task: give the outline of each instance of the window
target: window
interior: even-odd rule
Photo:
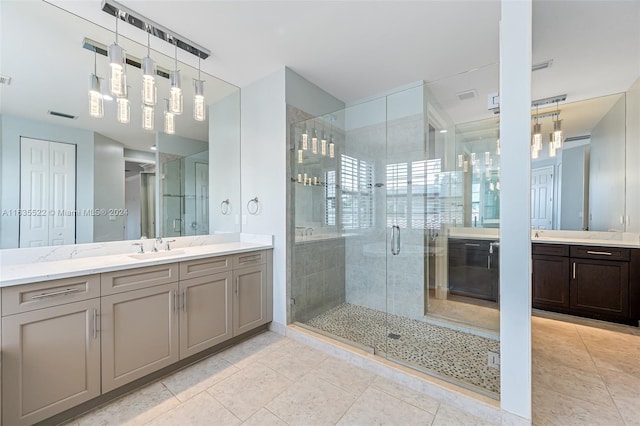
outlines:
[[[340,176],[341,188],[341,224],[344,229],[371,228],[373,225],[373,167],[372,163],[354,158],[343,154],[341,157]],[[327,213],[328,211],[329,202],[327,202]]]
[[[325,173],[325,201],[326,199],[325,208],[325,225],[330,226],[335,226],[336,224],[336,171],[332,170]]]

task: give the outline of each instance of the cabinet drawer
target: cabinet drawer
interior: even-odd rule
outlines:
[[[47,281],[30,284],[20,285],[2,288],[2,316],[35,310],[93,298],[100,296],[100,280],[99,275],[93,275]]]
[[[467,239],[448,239],[448,245],[452,248],[464,248],[467,250],[477,250],[488,251],[492,240]]]
[[[569,245],[556,244],[532,243],[532,254],[537,255],[561,256],[568,257],[570,253]]]
[[[215,257],[195,260],[180,263],[180,280],[190,279],[223,272],[231,270],[231,258],[227,256],[223,256],[219,257]]]
[[[101,286],[101,292],[102,296],[135,290],[178,281],[178,274],[179,268],[177,263],[167,264],[124,270],[102,273],[100,278]]]
[[[629,249],[613,247],[583,246],[571,246],[570,252],[572,257],[604,260],[627,261],[630,259],[630,253]]]
[[[252,252],[238,254],[233,256],[233,269],[254,265],[265,264],[267,255],[266,251],[262,251]]]

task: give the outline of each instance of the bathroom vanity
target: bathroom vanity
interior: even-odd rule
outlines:
[[[236,242],[178,249],[174,253],[122,254],[67,260],[68,268],[63,272],[61,262],[46,262],[24,266],[22,272],[12,266],[3,271],[1,294],[2,315],[2,425],[33,424],[92,400],[106,402],[99,396],[111,393],[112,397],[119,396],[117,390],[158,372],[179,367],[224,346],[226,342],[265,326],[272,320],[272,245]]]

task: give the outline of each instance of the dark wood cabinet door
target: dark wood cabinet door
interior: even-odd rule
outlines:
[[[577,310],[597,314],[621,317],[627,317],[629,313],[629,262],[611,261],[571,258],[571,265],[570,308]]]
[[[532,303],[534,308],[555,308],[568,309],[570,305],[569,291],[570,289],[570,263],[569,258],[565,257],[534,255],[532,258]]]
[[[497,252],[491,255],[489,251],[489,241],[464,240],[456,243],[449,242],[449,265],[448,272],[449,292],[452,294],[483,299],[497,302],[499,265]]]

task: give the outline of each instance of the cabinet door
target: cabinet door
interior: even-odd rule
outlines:
[[[561,308],[568,309],[570,305],[569,297],[570,275],[570,263],[569,258],[565,257],[547,256],[534,255],[532,258],[532,267],[533,271],[532,284],[532,303],[534,308]]]
[[[2,318],[2,369],[3,407],[2,420],[5,425],[33,424],[100,395],[100,366],[99,299],[91,299],[9,316]]]
[[[179,285],[181,297],[180,332],[180,359],[185,358],[224,341],[232,337],[232,272],[227,272],[181,281]]]
[[[498,267],[497,254],[493,255],[489,253],[488,242],[474,242],[470,240],[462,243],[449,244],[449,290],[451,294],[459,295],[495,301],[497,300]]]
[[[268,322],[267,307],[267,287],[266,266],[264,264],[255,266],[234,270],[233,277],[234,292],[233,313],[233,335],[236,336]]]
[[[178,331],[178,283],[173,283],[102,297],[101,301],[102,307],[102,386],[103,392],[107,392],[171,364],[179,360]]]
[[[629,262],[605,261],[572,258],[572,272],[570,305],[572,309],[595,314],[601,314],[620,317],[627,317],[629,312],[628,300],[629,292]]]

